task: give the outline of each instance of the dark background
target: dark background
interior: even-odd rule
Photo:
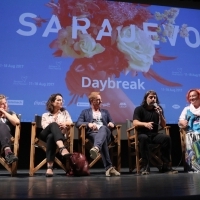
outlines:
[[[30,155],[31,134],[31,123],[27,122],[22,122],[21,125],[21,133],[19,147],[19,156],[18,169],[29,169]],[[174,167],[179,166],[177,165],[182,166],[181,157],[182,157],[181,146],[180,138],[179,129],[178,125],[174,124],[168,124],[170,127],[170,132],[172,143],[172,164]],[[128,143],[126,139],[122,139],[124,140],[121,140],[121,167],[124,168],[128,168]],[[41,160],[45,158],[45,153],[40,149],[36,148],[36,150],[35,163],[38,164]],[[77,129],[75,127],[74,152],[78,151]],[[122,124],[122,133],[121,133],[123,138],[126,138],[126,129],[125,124]],[[103,168],[103,164],[100,160],[92,167],[95,168]],[[4,167],[0,165],[0,170]],[[46,168],[46,165],[44,165],[43,168]]]

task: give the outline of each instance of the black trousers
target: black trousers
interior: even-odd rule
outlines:
[[[4,150],[5,147],[11,147],[11,142],[10,140],[12,136],[8,127],[7,124],[3,123],[0,122],[0,142],[1,150]]]
[[[113,166],[112,165],[112,164],[109,153],[108,145],[111,141],[112,137],[112,134],[109,128],[105,126],[103,126],[97,131],[99,132],[88,132],[86,137],[91,140],[94,144],[95,147],[96,145],[99,149],[102,157],[103,164],[106,171],[108,169]]]
[[[54,122],[50,124],[40,133],[40,139],[46,142],[47,146],[46,152],[46,156],[47,162],[53,162],[55,158],[56,150],[57,146],[56,142],[60,140],[64,141],[64,136],[61,131],[57,123],[55,122]]]
[[[167,163],[171,161],[170,159],[171,151],[171,138],[167,135],[160,133],[152,133],[148,134],[139,134],[138,136],[140,152],[141,156],[144,161],[149,161],[149,156],[148,158],[149,152],[149,144],[160,144],[161,146],[161,151],[162,157],[161,157],[164,163]]]

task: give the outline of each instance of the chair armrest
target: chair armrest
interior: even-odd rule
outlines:
[[[13,137],[15,142],[16,142],[20,139],[20,135],[21,123],[17,123],[15,127],[15,130],[14,137]],[[12,139],[11,138],[11,140],[12,140]]]
[[[74,123],[73,123],[69,126],[74,126],[76,124]]]
[[[86,127],[86,124],[83,124],[79,126],[79,129],[83,129],[81,128]]]
[[[132,127],[128,129],[127,128],[127,132],[129,132],[135,129],[137,127],[134,126]]]
[[[162,130],[165,130],[171,128],[170,126],[166,126],[164,127],[162,129],[162,127],[158,129],[158,132]]]
[[[127,136],[128,140],[130,140],[138,138],[138,133],[136,129],[136,126],[132,126],[132,127],[126,130],[127,134]]]
[[[181,134],[186,134],[187,133],[187,129],[185,128],[180,128],[179,131]]]
[[[75,124],[73,123],[70,125],[69,126],[67,129],[68,134],[72,133],[71,134],[73,133],[74,135],[74,128]]]

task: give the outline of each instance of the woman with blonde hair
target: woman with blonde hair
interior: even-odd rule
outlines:
[[[14,111],[9,110],[6,98],[6,96],[2,94],[0,94],[0,142],[1,150],[3,150],[5,154],[5,159],[8,164],[12,164],[12,163],[17,161],[18,159],[18,157],[14,155],[14,154],[11,149],[11,143],[10,145],[12,135],[11,134],[12,130],[14,129],[16,125],[20,123],[20,121]]]

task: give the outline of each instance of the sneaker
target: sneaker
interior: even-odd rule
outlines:
[[[120,174],[117,170],[116,171],[114,167],[110,167],[106,172],[106,174],[105,172],[106,176],[120,176]]]
[[[149,165],[148,165],[144,166],[144,167],[141,174],[144,175],[149,175],[150,173],[150,169]]]
[[[97,147],[92,147],[94,148],[90,149],[90,156],[92,159],[96,159],[99,155],[99,148]]]
[[[150,172],[149,161],[145,159],[142,160],[143,168],[141,172],[142,175],[149,175]]]
[[[163,168],[163,173],[174,174],[178,174],[178,171],[170,167],[166,167],[168,168]]]
[[[18,157],[15,156],[14,153],[10,152],[5,156],[5,159],[7,163],[8,164],[12,164],[14,162],[18,161]]]
[[[168,169],[170,170],[164,172],[164,173],[173,174],[178,174],[178,171],[174,169],[170,168],[172,169]]]

